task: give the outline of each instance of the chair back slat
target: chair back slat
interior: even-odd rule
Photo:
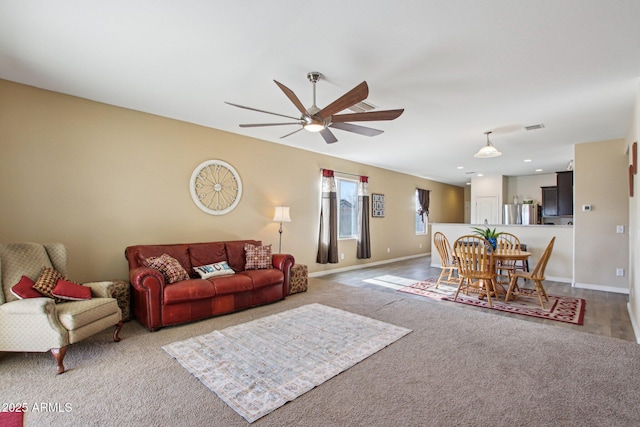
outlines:
[[[545,270],[553,248],[555,240],[555,235],[550,241],[541,257],[536,266],[531,274],[531,278],[535,280],[545,280]]]
[[[476,277],[480,276],[493,275],[494,265],[493,253],[489,249],[491,246],[488,241],[481,237],[473,235],[467,235],[459,238],[455,241],[453,249],[456,257],[461,275],[469,277]]]
[[[449,242],[445,235],[439,231],[434,234],[434,243],[436,247],[438,253],[443,267],[449,267],[454,265],[453,259]]]

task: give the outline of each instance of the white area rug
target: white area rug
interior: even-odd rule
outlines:
[[[320,304],[311,304],[182,341],[175,342],[161,347],[232,408],[249,422],[254,421],[301,395],[408,334],[411,330]]]

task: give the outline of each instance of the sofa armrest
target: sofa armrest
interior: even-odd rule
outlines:
[[[83,285],[91,288],[92,297],[107,298],[112,298],[115,287],[114,283],[111,281],[102,281],[100,282],[92,282],[84,283]]]
[[[148,329],[153,330],[162,326],[162,315],[163,291],[165,284],[164,276],[158,271],[150,267],[142,266],[130,270],[129,279],[132,287],[133,295],[134,312],[138,320],[145,325]]]
[[[280,270],[284,273],[284,282],[283,291],[284,293],[283,298],[289,295],[290,283],[290,271],[295,262],[295,260],[293,256],[289,254],[273,254],[272,259],[273,267]]]

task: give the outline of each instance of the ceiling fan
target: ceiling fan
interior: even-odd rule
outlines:
[[[319,132],[327,144],[334,143],[338,140],[329,128],[333,128],[371,137],[384,133],[380,130],[353,124],[347,122],[394,120],[402,114],[404,109],[336,114],[355,105],[366,99],[368,95],[368,84],[364,81],[348,92],[343,95],[327,106],[321,109],[316,106],[316,84],[323,76],[318,72],[311,72],[306,75],[308,79],[313,85],[313,105],[306,109],[294,92],[282,84],[275,80],[274,81],[301,113],[300,118],[240,105],[229,102],[224,102],[230,105],[241,108],[288,118],[296,122],[247,124],[240,124],[239,127],[254,127],[292,125],[300,125],[300,128],[280,138],[285,138],[304,129],[313,132]]]

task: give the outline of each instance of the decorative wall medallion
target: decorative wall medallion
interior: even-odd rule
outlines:
[[[220,160],[208,160],[196,167],[192,174],[190,182],[190,190],[193,201],[200,209],[209,214],[214,215],[223,215],[233,210],[239,202],[242,194],[242,185],[241,180],[236,170],[229,164]]]

